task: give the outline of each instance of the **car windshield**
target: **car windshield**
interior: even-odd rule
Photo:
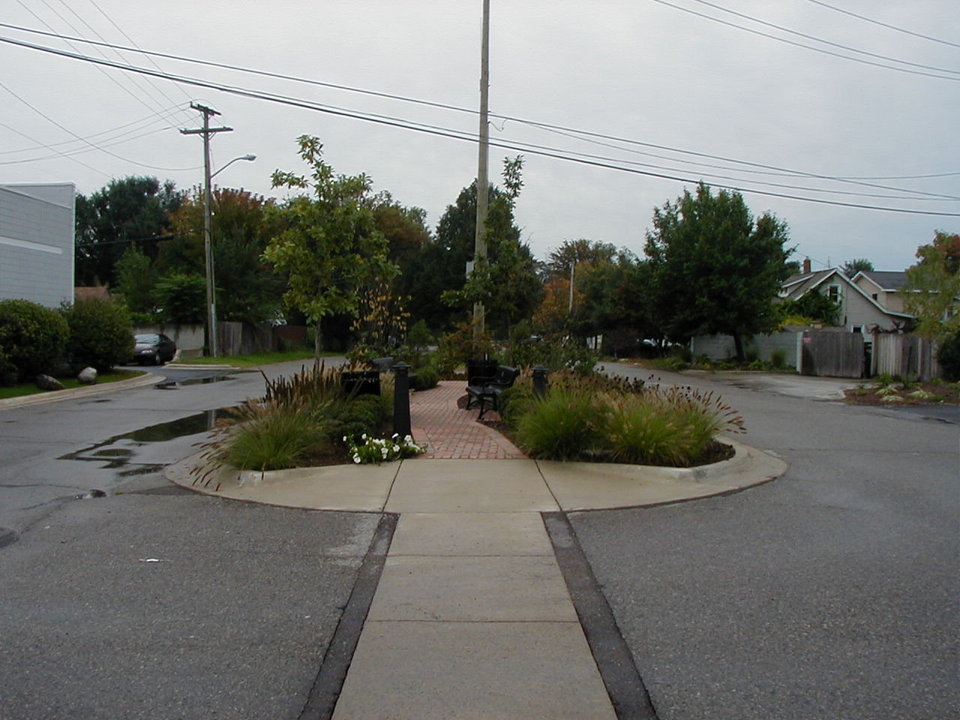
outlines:
[[[161,340],[158,334],[137,334],[135,338],[136,343],[146,344],[157,343]]]

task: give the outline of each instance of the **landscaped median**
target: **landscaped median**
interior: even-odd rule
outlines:
[[[449,512],[472,507],[491,512],[512,509],[548,512],[559,510],[570,511],[658,505],[732,493],[771,481],[786,472],[787,464],[771,455],[726,438],[722,439],[736,450],[733,458],[692,468],[676,468],[610,463],[568,462],[537,460],[454,460],[410,459],[378,465],[344,465],[265,471],[241,471],[222,465],[208,465],[199,453],[167,469],[167,477],[174,483],[198,492],[231,499],[288,507],[369,512]]]

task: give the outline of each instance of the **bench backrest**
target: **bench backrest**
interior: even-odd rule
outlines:
[[[511,387],[521,372],[517,369],[506,366],[498,366],[495,384],[506,387]]]

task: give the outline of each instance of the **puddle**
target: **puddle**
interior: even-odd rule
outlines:
[[[218,420],[230,416],[231,407],[203,412],[168,422],[152,425],[110,438],[76,452],[61,456],[57,459],[93,461],[106,463],[104,467],[110,469],[122,468],[130,464],[135,456],[137,447],[150,443],[164,442],[205,432],[215,428]]]

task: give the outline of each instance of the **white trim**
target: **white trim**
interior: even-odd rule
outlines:
[[[63,248],[44,244],[4,237],[0,235],[0,244],[5,245],[60,255],[64,254]]]

